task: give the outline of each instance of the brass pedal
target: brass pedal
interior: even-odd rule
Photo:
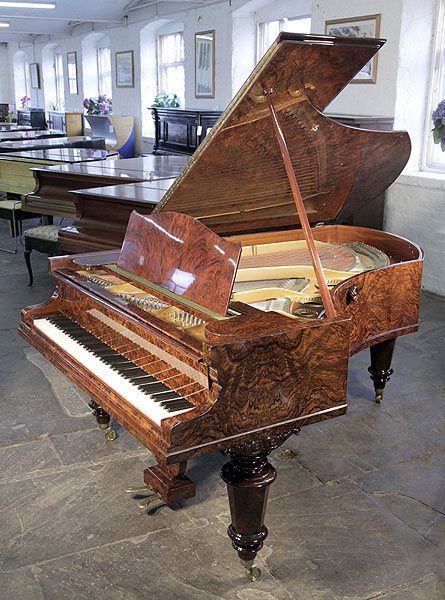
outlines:
[[[125,492],[130,493],[135,493],[152,491],[152,486],[150,485],[145,485],[144,487],[138,486],[133,487],[129,487],[125,488]]]
[[[152,502],[161,498],[160,494],[157,493],[149,497],[143,499],[138,502],[138,506],[139,508],[144,509],[148,507]]]

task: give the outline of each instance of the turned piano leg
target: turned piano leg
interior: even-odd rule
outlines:
[[[231,516],[232,521],[228,529],[228,534],[232,541],[232,545],[238,553],[241,563],[245,567],[246,576],[253,582],[260,574],[260,570],[253,565],[257,553],[262,547],[268,532],[264,523],[269,487],[276,478],[276,470],[268,461],[268,456],[272,450],[278,447],[293,433],[298,433],[298,428],[285,433],[258,440],[225,450],[224,453],[230,457],[230,461],[222,467],[221,476],[227,486]]]
[[[374,383],[375,395],[375,399],[377,403],[381,402],[385,385],[390,379],[393,369],[390,367],[395,343],[395,338],[393,338],[374,345],[370,347],[371,361],[371,365],[368,369],[371,378]]]
[[[92,410],[92,414],[96,419],[100,429],[104,430],[106,440],[112,441],[116,438],[116,434],[114,430],[109,426],[110,420],[110,415],[95,402],[92,399],[89,403],[89,406]]]

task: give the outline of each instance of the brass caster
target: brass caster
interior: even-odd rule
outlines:
[[[248,580],[252,582],[258,580],[261,575],[261,570],[253,565],[254,561],[252,560],[248,561],[240,560],[241,564],[243,565],[245,570],[245,574]]]
[[[105,438],[107,441],[111,441],[115,440],[116,436],[116,432],[110,427],[108,427],[105,431]]]
[[[160,494],[155,494],[149,497],[143,499],[138,502],[138,507],[142,509],[144,509],[148,507],[152,502],[161,498]]]
[[[375,400],[377,404],[380,404],[382,400],[383,396],[383,389],[375,389]]]

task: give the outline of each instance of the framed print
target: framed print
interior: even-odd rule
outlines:
[[[74,51],[67,53],[67,62],[68,80],[69,94],[76,95],[78,94],[78,86],[77,63],[77,53]]]
[[[116,83],[116,87],[127,87],[134,88],[134,60],[133,49],[128,51],[115,52]]]
[[[31,63],[29,66],[30,70],[30,74],[31,88],[35,89],[39,89],[40,87],[40,81],[39,64],[37,63]]]
[[[356,17],[326,21],[325,26],[325,32],[327,35],[353,37],[378,38],[380,34],[380,28],[381,14],[375,14],[360,17]],[[350,83],[376,83],[377,69],[377,55],[367,63],[353,79]]]
[[[215,98],[215,30],[201,32],[195,33],[195,98]]]

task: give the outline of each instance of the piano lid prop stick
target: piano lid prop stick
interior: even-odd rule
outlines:
[[[317,251],[298,183],[292,165],[290,156],[286,142],[276,114],[275,108],[272,101],[273,89],[265,89],[263,92],[267,101],[275,132],[282,156],[298,213],[315,272],[327,318],[332,318],[336,315],[331,296],[329,292],[320,259]]]

